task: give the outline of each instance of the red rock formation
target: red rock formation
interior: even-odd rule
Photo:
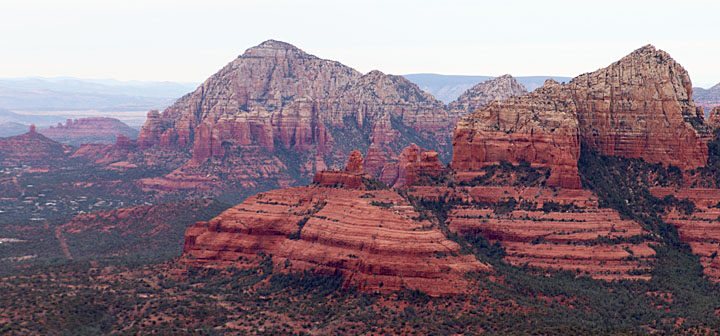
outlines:
[[[503,103],[495,102],[463,118],[456,126],[453,145],[454,151],[451,166],[456,171],[474,171],[485,166],[496,164],[502,161],[513,163],[528,162],[537,167],[549,168],[552,172],[547,182],[548,186],[556,186],[568,188],[580,188],[580,181],[577,169],[577,162],[580,151],[580,142],[577,117],[575,111],[575,105],[567,88],[549,79],[542,87],[524,96],[509,99]]]
[[[449,240],[428,222],[414,220],[418,215],[410,204],[396,193],[389,190],[368,191],[311,187],[297,187],[261,193],[230,209],[208,222],[200,222],[186,231],[182,261],[196,265],[227,266],[239,263],[238,257],[253,258],[260,252],[271,255],[275,265],[285,265],[285,271],[314,269],[318,272],[332,274],[338,272],[345,277],[347,285],[354,285],[365,291],[395,291],[404,288],[421,290],[431,295],[441,295],[473,292],[463,275],[468,272],[489,271],[489,267],[470,255],[460,255],[460,246]]]
[[[351,151],[347,165],[343,171],[321,171],[316,173],[313,180],[313,184],[324,187],[341,187],[351,189],[364,189],[363,178],[369,178],[369,176],[363,172],[363,161],[362,154],[358,151]]]
[[[683,242],[688,243],[693,253],[699,255],[705,274],[714,281],[720,281],[720,260],[717,256],[720,252],[720,226],[718,222],[720,215],[720,208],[716,205],[720,204],[720,189],[705,189],[685,188],[681,189],[669,188],[652,188],[651,191],[654,196],[661,198],[671,195],[679,199],[687,199],[695,204],[696,210],[693,214],[688,214],[675,210],[666,213],[663,219],[668,223],[677,227],[679,236]]]
[[[102,143],[109,144],[113,143],[118,135],[122,135],[131,138],[137,137],[138,132],[119,120],[113,118],[97,117],[90,117],[72,120],[68,119],[65,125],[59,123],[56,127],[52,127],[40,130],[39,132],[48,137],[56,141],[77,146],[86,143]]]
[[[358,151],[356,150],[351,152],[349,158],[348,163],[345,168],[346,173],[347,172],[358,173],[362,173],[363,171],[363,161],[362,154]]]
[[[710,128],[714,130],[715,129],[719,127],[720,127],[720,106],[717,106],[710,110],[706,123]]]
[[[634,221],[621,219],[617,211],[598,207],[598,200],[590,191],[565,189],[556,190],[532,187],[468,187],[452,189],[440,187],[415,186],[410,194],[416,197],[432,199],[449,195],[469,202],[457,206],[448,213],[448,228],[461,235],[472,235],[481,234],[492,242],[498,242],[506,249],[505,261],[518,266],[527,264],[535,267],[577,271],[598,279],[649,279],[649,275],[642,272],[649,269],[648,263],[655,253],[646,240],[640,239],[633,243],[607,243],[612,239],[637,238],[647,233]],[[515,202],[516,206],[509,206],[511,200]]]
[[[417,152],[411,154],[407,156],[408,163],[405,167],[406,175],[405,185],[412,185],[425,175],[431,177],[436,177],[445,171],[445,167],[438,159],[438,153],[434,151],[428,151],[417,154]]]
[[[293,165],[279,165],[272,169],[281,173],[277,177],[270,176],[268,183],[275,183],[281,179],[293,184],[306,180],[316,172],[331,167],[338,167],[350,149],[378,148],[380,156],[369,153],[365,171],[378,177],[386,161],[396,159],[400,147],[411,143],[410,138],[423,140],[431,148],[445,148],[450,138],[450,124],[444,105],[402,77],[389,75],[374,71],[362,76],[357,71],[336,62],[320,59],[285,43],[271,40],[250,49],[211,77],[194,92],[183,97],[161,114],[151,111],[138,139],[139,148],[155,146],[190,150],[194,158],[183,169],[182,175],[192,179],[199,166],[212,159],[212,174],[241,177],[241,184],[254,184],[237,171],[257,170],[256,162],[277,161]],[[256,153],[255,162],[244,159],[246,151]]]
[[[510,75],[507,74],[496,78],[493,78],[478,84],[467,90],[454,101],[447,106],[451,118],[455,121],[459,120],[463,116],[471,113],[489,103],[493,101],[503,101],[511,97],[520,96],[527,93],[527,89]]]
[[[550,168],[551,173],[546,185],[579,189],[580,183],[576,167],[581,142],[590,149],[609,155],[643,159],[649,162],[676,165],[685,171],[704,166],[707,160],[708,127],[703,123],[703,111],[693,104],[691,83],[687,72],[666,53],[646,45],[606,68],[576,77],[568,85],[561,85],[549,80],[544,86],[529,94],[500,103],[495,102],[463,118],[456,126],[454,137],[454,154],[451,166],[465,175],[481,167],[504,161],[514,163],[525,161],[536,167]]]
[[[665,52],[648,45],[633,52],[619,61],[603,69],[576,77],[568,85],[576,105],[582,140],[588,147],[603,154],[631,158],[641,158],[649,162],[676,165],[685,171],[704,166],[707,160],[706,128],[703,124],[704,111],[693,104],[691,80],[686,70]]]
[[[36,131],[35,125],[31,125],[28,133],[11,137],[4,138],[0,138],[0,163],[4,166],[27,165],[35,167],[48,167],[61,165],[67,162],[69,156],[72,151],[72,147],[67,145],[61,144],[50,139]]]

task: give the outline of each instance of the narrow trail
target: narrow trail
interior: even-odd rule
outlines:
[[[58,227],[55,230],[55,235],[58,240],[65,255],[68,259],[73,259],[73,258],[69,250],[67,243],[65,239],[62,235],[61,229],[62,228]]]

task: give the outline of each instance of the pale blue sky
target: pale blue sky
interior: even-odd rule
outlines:
[[[689,71],[696,86],[708,87],[720,81],[720,1],[484,1],[340,1],[272,1],[154,1],[66,0],[62,1],[0,0],[0,77],[61,76],[147,80],[202,81],[247,49],[268,39],[277,39],[291,43],[319,57],[336,60],[364,72],[375,69],[394,74],[428,72],[446,74],[484,75],[547,75],[574,76],[606,66],[637,48],[649,43],[668,52]]]

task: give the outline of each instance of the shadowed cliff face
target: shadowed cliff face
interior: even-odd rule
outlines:
[[[704,121],[702,109],[695,106],[692,100],[692,86],[687,72],[666,53],[646,45],[606,68],[579,76],[565,86],[548,80],[544,86],[529,94],[499,103],[493,103],[465,117],[457,124],[454,135],[454,152],[452,168],[463,171],[470,171],[502,161],[517,163],[524,161],[533,165],[552,168],[548,185],[575,188],[580,187],[577,171],[580,144],[603,154],[632,158],[641,158],[649,162],[675,165],[686,171],[704,166],[707,160],[709,130]]]

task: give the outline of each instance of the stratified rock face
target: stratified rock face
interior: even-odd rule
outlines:
[[[694,88],[694,93],[693,97],[696,104],[706,109],[710,109],[717,106],[720,106],[720,83],[708,89]]]
[[[520,97],[511,98],[504,102],[495,102],[463,118],[456,126],[453,140],[454,154],[450,166],[457,171],[464,172],[476,171],[485,166],[498,164],[503,161],[515,164],[525,161],[536,167],[550,168],[551,174],[547,181],[547,185],[569,188],[581,188],[577,167],[580,150],[580,142],[576,107],[568,88],[549,79],[545,85],[530,93]]]
[[[546,167],[552,169],[546,185],[573,188],[581,187],[577,171],[580,144],[605,155],[644,159],[649,162],[673,165],[687,171],[704,166],[707,160],[709,129],[704,123],[704,112],[693,104],[691,83],[687,72],[666,53],[646,45],[606,68],[577,77],[565,86],[549,80],[543,87],[523,96],[509,99],[504,103],[495,102],[465,117],[457,124],[454,135],[454,155],[450,166],[459,172],[473,172],[484,166],[504,161],[514,163],[525,161],[536,167]]]
[[[711,129],[715,129],[719,127],[720,127],[720,106],[717,106],[710,110],[706,123]]]
[[[336,170],[324,171],[320,171],[315,174],[313,181],[314,185],[325,187],[341,187],[351,189],[364,189],[363,179],[370,177],[363,172],[363,161],[362,154],[358,151],[351,151],[347,165],[343,171]]]
[[[38,131],[47,137],[56,141],[76,146],[87,143],[100,143],[109,144],[114,143],[118,135],[122,135],[128,138],[133,139],[138,136],[138,132],[119,120],[112,118],[96,117],[73,119],[68,119],[64,125],[62,124]]]
[[[10,166],[23,164],[35,167],[47,167],[56,166],[66,161],[73,149],[71,146],[58,143],[37,132],[35,126],[31,125],[28,133],[11,137],[4,138],[0,138],[0,163],[4,166]]]
[[[190,150],[194,159],[182,169],[182,176],[207,175],[210,166],[217,170],[211,173],[240,178],[242,186],[247,187],[256,182],[246,172],[261,169],[278,173],[268,175],[272,182],[284,185],[307,181],[315,172],[341,165],[348,152],[354,149],[367,150],[372,147],[379,155],[368,155],[365,171],[378,177],[386,160],[395,160],[402,148],[418,140],[426,147],[440,150],[441,157],[448,158],[451,124],[443,104],[402,77],[389,75],[376,71],[363,75],[337,62],[316,58],[286,43],[271,40],[251,48],[206,81],[194,92],[182,98],[162,113],[150,112],[138,138],[138,145],[142,148],[157,146]],[[260,168],[257,162],[282,162],[275,167]]]
[[[358,286],[360,290],[391,292],[404,288],[421,290],[430,295],[441,295],[473,292],[463,275],[468,272],[489,271],[490,267],[478,261],[473,255],[461,255],[459,245],[449,240],[428,222],[412,220],[419,216],[407,201],[391,190],[368,191],[313,187],[298,187],[278,190],[259,194],[228,210],[208,222],[199,222],[186,231],[182,261],[197,265],[229,266],[239,262],[239,257],[254,258],[260,252],[271,255],[274,263],[287,266],[286,270],[313,270],[323,273],[342,273],[348,285]]]
[[[511,97],[520,96],[527,93],[527,89],[514,78],[511,75],[507,74],[502,76],[488,80],[484,82],[477,84],[465,92],[453,102],[448,105],[448,109],[450,116],[453,120],[458,120],[465,115],[471,113],[489,103],[493,101],[503,101]]]
[[[685,170],[703,167],[707,160],[707,148],[706,144],[707,128],[703,125],[704,111],[693,104],[691,80],[686,70],[665,52],[648,45],[633,52],[619,61],[606,68],[576,77],[568,84],[576,104],[583,143],[602,154],[632,158],[641,158],[649,162],[675,165]]]
[[[506,251],[505,261],[516,266],[528,265],[535,267],[574,271],[599,279],[609,280],[624,279],[649,279],[650,264],[656,252],[649,245],[653,242],[642,237],[648,233],[635,221],[622,219],[617,211],[598,207],[598,199],[590,191],[565,189],[553,190],[549,188],[497,186],[462,187],[453,189],[442,187],[415,186],[409,195],[429,199],[449,196],[460,200],[448,214],[448,229],[462,236],[481,235],[493,242],[498,242]]]
[[[403,149],[397,161],[386,164],[383,168],[379,179],[386,184],[395,188],[398,188],[415,183],[420,175],[437,176],[446,170],[446,167],[439,161],[437,152],[424,149],[415,144],[413,144]]]

